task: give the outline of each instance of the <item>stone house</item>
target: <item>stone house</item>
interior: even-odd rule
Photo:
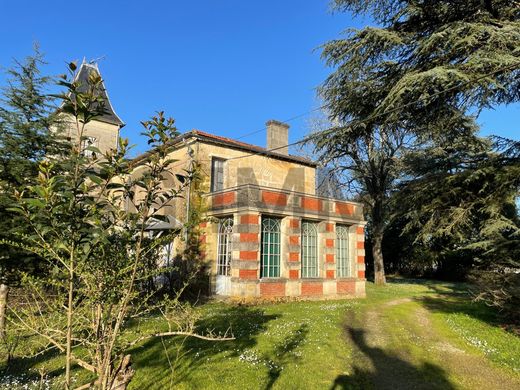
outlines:
[[[196,130],[189,131],[171,140],[169,158],[176,160],[171,167],[172,171],[181,173],[197,161],[202,175],[207,218],[200,226],[205,257],[210,265],[212,292],[217,295],[239,297],[336,297],[365,295],[364,230],[363,208],[359,203],[316,196],[316,162],[297,156],[290,155],[287,146],[289,125],[271,119],[266,123],[267,139],[265,148]],[[107,117],[90,123],[87,133],[99,147],[112,144],[103,139],[119,133],[123,121],[113,122],[111,130],[107,131],[107,120],[117,117],[106,95],[109,109]],[[188,205],[183,198],[163,210],[172,222],[171,227],[184,221]],[[134,159],[136,166],[153,150]],[[82,67],[79,73],[90,70]]]

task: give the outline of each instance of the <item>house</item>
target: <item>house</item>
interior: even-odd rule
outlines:
[[[212,291],[217,295],[239,297],[320,297],[365,296],[364,229],[363,208],[359,203],[316,196],[316,163],[302,157],[290,155],[287,148],[289,125],[271,119],[266,124],[267,140],[265,148],[196,130],[189,131],[171,140],[169,158],[174,159],[171,169],[180,173],[190,168],[194,162],[198,164],[202,178],[203,199],[206,206],[206,221],[200,225],[206,261],[210,263]],[[172,222],[172,227],[185,219],[187,206],[185,198],[180,198],[163,210]],[[98,129],[106,125],[107,119],[101,118],[90,124],[86,134],[95,138],[96,145],[105,145],[104,133]],[[135,158],[136,168],[153,150]],[[121,125],[114,122],[113,132]],[[177,185],[172,182],[164,185]]]

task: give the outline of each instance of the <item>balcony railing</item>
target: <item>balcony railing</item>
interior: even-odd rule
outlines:
[[[237,209],[247,208],[252,209],[285,215],[315,215],[321,218],[328,217],[331,219],[348,220],[363,220],[363,207],[360,203],[317,196],[303,193],[248,184],[207,194],[209,208],[211,213],[216,214]]]

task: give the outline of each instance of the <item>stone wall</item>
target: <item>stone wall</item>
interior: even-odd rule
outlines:
[[[95,120],[93,120],[85,125],[84,136],[94,137],[96,140],[95,145],[103,153],[111,149],[116,149],[118,145],[119,132],[121,128],[117,125]],[[63,121],[62,128],[65,136],[69,137],[73,141],[77,139],[77,127],[74,121],[73,121],[69,115],[63,117]]]

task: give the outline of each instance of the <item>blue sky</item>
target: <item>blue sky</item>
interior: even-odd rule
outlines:
[[[339,37],[341,31],[350,27],[363,27],[367,22],[344,14],[330,14],[328,0],[277,0],[247,1],[243,0],[141,1],[24,1],[0,0],[2,11],[0,18],[0,66],[9,66],[14,58],[22,58],[31,53],[33,43],[38,41],[49,65],[44,70],[51,74],[64,73],[66,61],[102,58],[98,63],[115,110],[127,124],[121,133],[137,146],[134,153],[145,151],[146,146],[140,136],[140,121],[149,118],[156,110],[164,110],[168,116],[173,116],[180,131],[196,129],[234,138],[262,129],[267,119],[286,120],[318,107],[315,90],[329,72],[320,59],[317,47],[328,40]],[[496,134],[518,139],[516,122],[520,115],[520,108],[517,104],[482,113],[483,134]],[[290,140],[295,141],[309,132],[310,115],[291,121]],[[241,140],[264,146],[265,132],[260,132]],[[5,83],[1,75],[0,85]]]

